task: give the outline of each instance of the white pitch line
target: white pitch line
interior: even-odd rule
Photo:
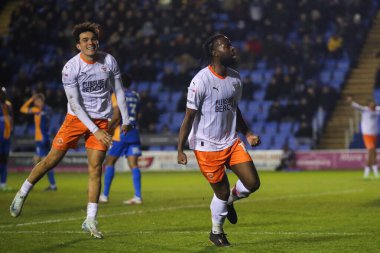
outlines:
[[[310,236],[333,236],[331,235],[340,236],[361,236],[376,235],[372,233],[343,232],[325,232],[303,231],[266,231],[246,232],[232,231],[228,233],[237,235],[242,234],[247,235],[245,234],[256,235],[286,235],[303,236],[301,235]],[[108,231],[106,234],[110,236],[115,235],[119,235],[142,234],[199,234],[208,234],[208,231],[146,231],[126,232],[112,231]],[[0,231],[0,234],[84,234],[87,233],[79,230],[73,231],[29,231]]]
[[[364,189],[358,189],[354,190],[348,190],[332,192],[331,191],[327,192],[323,192],[307,194],[300,194],[280,196],[275,197],[253,198],[245,199],[241,202],[253,202],[268,201],[288,199],[293,199],[309,197],[315,197],[333,195],[337,195],[348,194],[358,192],[362,192]],[[118,216],[131,215],[147,213],[153,213],[169,211],[183,209],[187,209],[208,207],[210,205],[201,204],[197,205],[193,205],[177,206],[157,208],[152,210],[147,210],[131,211],[112,214],[99,215],[98,218],[106,218]],[[0,228],[18,227],[35,225],[56,223],[70,221],[82,220],[84,217],[72,217],[70,218],[49,220],[24,223],[4,225],[0,225]]]

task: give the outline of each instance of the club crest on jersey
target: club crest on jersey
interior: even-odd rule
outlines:
[[[107,68],[104,64],[101,68],[101,69],[103,72],[107,72]]]
[[[60,146],[61,145],[63,144],[63,139],[61,138],[57,138],[56,140],[56,144]]]

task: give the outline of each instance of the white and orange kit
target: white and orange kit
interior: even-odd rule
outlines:
[[[187,103],[187,108],[198,110],[188,139],[190,148],[194,150],[200,169],[209,182],[214,183],[221,181],[224,175],[224,165],[230,166],[244,162],[253,161],[238,136],[236,130],[237,106],[242,94],[242,85],[239,73],[229,68],[225,77],[220,76],[214,72],[210,65],[199,71],[193,79],[188,88]]]
[[[367,106],[362,106],[355,102],[352,102],[352,107],[359,111],[361,114],[361,130],[363,135],[363,139],[365,146],[367,149],[371,149],[376,148],[377,144],[378,127],[378,123],[380,112],[380,107],[376,105],[376,109],[373,111]]]
[[[53,146],[57,149],[62,150],[66,150],[69,148],[75,148],[80,136],[84,135],[86,142],[86,148],[106,151],[107,147],[98,141],[93,134],[98,128],[108,130],[108,121],[112,116],[113,112],[111,100],[111,96],[113,87],[111,83],[114,79],[120,79],[120,74],[119,67],[114,57],[109,54],[102,52],[98,52],[96,62],[89,62],[84,59],[80,53],[69,60],[64,67],[62,73],[62,81],[67,94],[67,88],[77,88],[78,96],[85,112],[90,120],[88,122],[79,120],[74,110],[68,102],[67,109],[67,115],[53,142]]]

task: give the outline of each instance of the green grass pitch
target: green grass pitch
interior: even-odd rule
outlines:
[[[212,195],[211,188],[199,172],[158,172],[142,173],[144,204],[139,206],[124,206],[122,201],[132,196],[131,173],[117,173],[111,190],[110,203],[100,205],[98,215],[99,227],[105,236],[103,240],[91,239],[88,234],[81,231],[81,224],[86,215],[87,192],[87,174],[75,173],[60,173],[56,175],[58,186],[58,192],[41,192],[47,185],[47,178],[42,179],[35,187],[27,199],[20,217],[14,218],[9,215],[9,205],[16,192],[0,192],[0,252],[136,252],[140,253],[145,252],[380,252],[380,180],[362,180],[362,171],[333,171],[331,172],[299,172],[289,173],[261,172],[261,189],[247,199],[236,202],[235,207],[239,216],[238,224],[232,225],[226,221],[225,229],[232,246],[227,248],[217,248],[208,242],[208,234],[211,226],[209,206]],[[9,185],[17,189],[26,178],[26,174],[12,173],[9,176]],[[237,179],[233,174],[229,174],[231,185]]]

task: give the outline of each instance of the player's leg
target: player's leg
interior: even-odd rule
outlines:
[[[129,145],[125,155],[127,156],[128,165],[131,170],[132,174],[132,178],[134,190],[134,197],[130,199],[123,202],[125,204],[141,204],[142,202],[141,185],[141,173],[140,169],[138,165],[138,157],[141,156],[141,145],[139,144],[132,144],[130,145]]]
[[[210,206],[211,212],[212,228],[209,237],[210,241],[214,243],[217,246],[226,246],[230,245],[225,235],[223,227],[226,218],[228,213],[227,208],[227,201],[229,197],[230,192],[228,179],[225,173],[224,166],[228,158],[228,150],[221,150],[223,151],[212,152],[208,152],[194,151],[200,169],[202,173],[214,191],[214,195],[211,202]]]
[[[106,156],[106,152],[104,151],[87,148],[88,164],[89,174],[88,193],[87,215],[86,219],[82,225],[82,229],[89,232],[96,238],[102,238],[103,236],[101,232],[97,230],[96,226],[97,224],[96,219],[98,207],[98,201],[100,193],[101,188],[101,184],[102,164]]]
[[[238,177],[238,179],[231,191],[228,202],[228,213],[227,218],[232,224],[236,224],[238,219],[233,203],[235,201],[242,198],[248,197],[251,193],[255,191],[259,188],[260,184],[259,176],[250,156],[245,147],[243,142],[239,140],[232,146],[231,154],[228,166]]]
[[[53,146],[48,155],[37,164],[34,167],[16,195],[10,207],[10,212],[12,216],[17,217],[19,216],[22,210],[22,207],[27,196],[32,188],[44,175],[48,171],[55,167],[62,159],[66,153],[66,150],[59,150],[54,148]]]
[[[109,194],[111,186],[115,173],[115,164],[119,157],[123,154],[124,146],[122,142],[118,141],[114,141],[107,155],[105,165],[104,182],[103,191],[99,198],[99,202],[106,203],[109,201]]]
[[[371,169],[372,168],[375,178],[378,178],[379,177],[378,173],[377,158],[376,153],[376,149],[375,147],[369,150],[370,154],[369,156],[370,156]]]
[[[92,237],[101,239],[103,236],[101,232],[97,228],[97,223],[96,219],[98,207],[98,202],[101,189],[101,185],[102,165],[106,156],[107,147],[103,144],[97,140],[95,136],[87,130],[87,132],[85,135],[85,145],[87,153],[88,159],[89,178],[88,189],[88,194],[87,215],[85,220],[82,224],[82,229],[90,233]],[[94,122],[99,128],[108,131],[108,120],[94,120]]]
[[[242,141],[238,140],[238,142],[234,145],[229,164],[230,169],[237,175],[238,179],[235,185],[231,190],[231,194],[229,200],[229,204],[236,200],[247,197],[252,193],[257,190],[260,186],[260,180],[255,166],[251,158]]]
[[[62,159],[66,153],[69,148],[75,148],[79,139],[87,129],[80,121],[77,117],[68,114],[65,119],[61,127],[57,133],[54,139],[52,147],[46,157],[37,164],[34,167],[16,195],[10,207],[10,211],[12,216],[16,217],[20,215],[24,202],[33,185],[37,183],[44,175],[48,171],[54,168]]]
[[[8,187],[7,188],[6,182],[7,184],[7,172],[8,166],[7,168],[8,163],[10,148],[10,141],[8,140],[1,140],[0,147],[0,191],[7,191],[12,189]]]
[[[99,198],[99,202],[106,203],[109,201],[109,194],[111,186],[115,173],[115,164],[119,157],[120,156],[107,155],[106,160],[105,166],[104,182],[103,191]]]
[[[224,174],[222,180],[219,182],[214,183],[210,183],[211,186],[214,192],[214,195],[210,205],[211,212],[212,218],[212,228],[209,239],[217,246],[226,246],[230,245],[225,235],[223,227],[226,218],[228,213],[227,204],[230,192],[230,187],[228,179],[225,173]]]
[[[372,165],[372,154],[371,149],[373,149],[373,141],[371,135],[363,135],[363,139],[365,147],[367,151],[367,158],[366,165],[364,168],[364,172],[363,177],[364,179],[368,179],[369,177]]]
[[[232,202],[242,198],[248,197],[252,193],[259,189],[260,185],[260,180],[256,169],[252,161],[236,164],[231,166],[231,170],[237,175],[239,179],[237,181],[231,192],[232,193],[229,199],[229,202]]]
[[[45,191],[56,191],[57,189],[57,187],[55,177],[54,168],[47,172],[48,182],[49,180],[49,185],[48,187],[43,190]],[[45,158],[49,151],[50,145],[50,141],[45,141],[41,143],[40,149],[38,154],[42,159]]]
[[[0,154],[0,190],[5,190],[7,186],[6,184],[7,180],[7,163],[8,159],[7,155],[3,154]]]

